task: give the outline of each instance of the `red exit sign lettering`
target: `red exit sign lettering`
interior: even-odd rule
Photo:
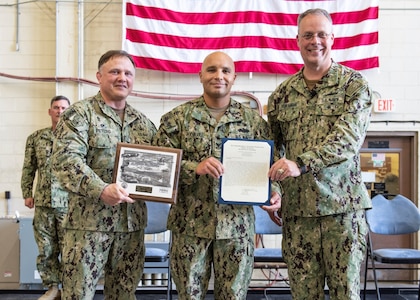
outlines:
[[[394,100],[390,99],[376,99],[374,105],[374,111],[377,112],[393,112],[395,109]]]

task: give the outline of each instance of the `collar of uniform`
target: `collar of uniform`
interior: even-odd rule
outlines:
[[[226,111],[224,116],[220,119],[219,123],[215,122],[215,119],[211,116],[209,111],[205,103],[203,96],[191,101],[197,103],[197,109],[192,113],[192,117],[196,119],[214,126],[220,124],[232,122],[236,122],[242,120],[241,104],[235,100],[231,98],[230,100],[230,104]]]

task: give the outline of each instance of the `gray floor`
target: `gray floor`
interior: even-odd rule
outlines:
[[[281,281],[268,285],[264,282],[252,282],[248,290],[247,300],[292,300],[287,282]],[[418,300],[417,295],[417,285],[400,283],[388,283],[380,285],[381,289],[381,300]],[[35,285],[31,286],[23,286],[16,290],[0,290],[0,300],[37,300],[44,292],[41,285]],[[136,296],[137,300],[166,300],[166,286],[155,287],[143,286],[137,290]],[[366,300],[376,300],[375,286],[372,281],[367,283],[367,295]],[[97,293],[94,300],[103,300],[103,285],[98,285]],[[213,289],[211,285],[210,291],[205,299],[210,300],[214,299]],[[172,300],[178,300],[175,288],[173,285],[173,291]],[[326,292],[325,300],[329,300],[328,291]],[[362,295],[361,299],[363,299],[363,284],[361,287]]]
[[[29,291],[25,290],[11,291],[0,291],[0,299],[5,300],[36,300],[42,295],[42,291]],[[264,291],[251,291],[246,300],[292,300],[291,296],[285,291],[273,291],[269,290],[264,293]],[[381,295],[382,300],[413,300],[418,299],[414,290],[399,290],[386,290]],[[147,293],[147,290],[137,294],[137,300],[166,300],[166,295],[160,293]],[[376,295],[371,290],[365,299],[370,300],[376,299]],[[99,293],[95,296],[94,300],[100,300],[104,299],[103,294]],[[206,300],[214,299],[213,295],[209,294],[206,298]],[[172,300],[178,300],[177,296],[173,295]],[[330,298],[326,295],[326,300]]]

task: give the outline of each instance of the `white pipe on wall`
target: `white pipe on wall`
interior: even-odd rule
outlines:
[[[78,78],[84,78],[84,2],[83,0],[79,0],[78,5],[78,53],[77,51],[78,59]],[[84,99],[83,86],[80,82],[78,85],[78,99]]]

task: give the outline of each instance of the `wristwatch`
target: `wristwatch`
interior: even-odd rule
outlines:
[[[303,162],[299,157],[296,162],[297,165],[300,171],[301,175],[308,173],[309,169]]]

